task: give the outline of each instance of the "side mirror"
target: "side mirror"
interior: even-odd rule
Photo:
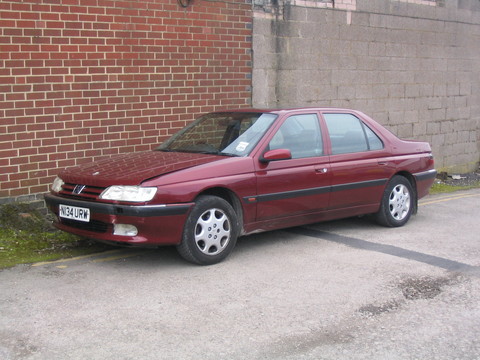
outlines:
[[[287,149],[276,149],[274,150],[270,150],[265,153],[261,158],[260,161],[263,163],[267,163],[271,161],[286,160],[291,159],[292,157],[291,151]]]

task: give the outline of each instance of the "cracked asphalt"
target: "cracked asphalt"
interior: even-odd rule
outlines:
[[[354,218],[259,234],[241,238],[230,257],[223,263],[205,268],[185,263],[172,247],[153,250],[120,249],[100,254],[48,263],[18,266],[0,272],[0,359],[8,359],[277,359],[480,359],[480,353],[480,225],[480,188],[456,193],[431,196],[421,200],[418,213],[405,227],[393,229],[380,227],[367,217]]]

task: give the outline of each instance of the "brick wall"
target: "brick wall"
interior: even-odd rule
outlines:
[[[480,152],[480,2],[476,0],[447,1],[441,0],[293,0],[286,1],[254,0],[254,41],[253,105],[277,107],[302,105],[350,107],[364,111],[402,137],[429,141],[432,145],[438,169],[453,172],[465,172],[477,169]]]
[[[46,192],[58,169],[123,152],[149,150],[201,113],[218,109],[250,106],[251,92],[251,56],[252,20],[250,0],[195,0],[184,9],[175,0],[0,0],[0,200]]]

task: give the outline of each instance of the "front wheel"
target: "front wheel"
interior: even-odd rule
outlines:
[[[188,261],[202,265],[209,265],[217,263],[225,259],[232,250],[235,245],[238,236],[239,226],[237,215],[231,205],[223,199],[215,196],[201,196],[196,200],[195,205],[187,219],[185,225],[181,243],[177,246],[177,250],[182,257]]]
[[[386,188],[382,197],[380,209],[376,215],[377,222],[388,227],[396,227],[403,226],[409,219],[414,209],[415,199],[414,200],[415,195],[410,182],[403,176],[396,175],[391,179]]]

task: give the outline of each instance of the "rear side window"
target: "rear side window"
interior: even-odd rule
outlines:
[[[363,125],[366,134],[369,146],[369,150],[378,150],[383,149],[383,144],[379,137],[368,127],[364,124]]]
[[[332,149],[332,154],[341,154],[383,149],[383,144],[379,137],[358,118],[350,114],[324,114],[324,116],[329,133]]]

